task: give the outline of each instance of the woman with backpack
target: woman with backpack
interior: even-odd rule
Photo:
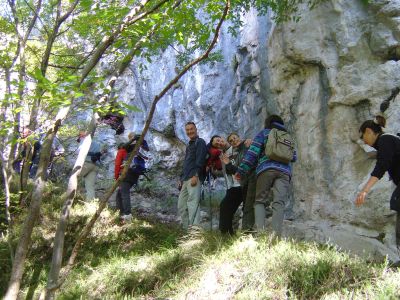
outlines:
[[[256,191],[254,208],[256,231],[265,231],[265,219],[266,213],[265,208],[270,205],[268,196],[271,189],[273,190],[272,213],[272,229],[277,236],[281,235],[284,216],[284,209],[287,202],[292,171],[290,163],[296,161],[296,154],[292,140],[288,134],[283,122],[282,118],[276,115],[271,115],[265,120],[264,129],[259,132],[255,137],[249,149],[246,153],[239,167],[236,176],[238,178],[248,174],[255,168],[257,177]],[[272,159],[266,155],[267,144],[270,134],[276,132],[287,137],[286,139],[289,143],[288,147],[291,157],[288,161],[284,162]],[[280,153],[273,153],[273,158],[278,157]]]
[[[119,208],[121,220],[124,222],[128,222],[132,219],[131,208],[130,188],[137,183],[140,175],[144,174],[145,168],[145,161],[148,157],[143,152],[150,150],[147,143],[144,139],[138,153],[134,158],[132,163],[127,172],[126,176],[123,178],[118,190],[116,198],[117,206]],[[129,142],[125,144],[119,145],[115,161],[115,179],[117,180],[121,174],[125,164],[130,154],[133,150],[139,137],[140,136],[134,136],[130,134],[130,138]]]
[[[369,179],[357,196],[355,202],[356,206],[358,207],[364,204],[367,196],[371,189],[383,176],[387,171],[396,188],[390,198],[390,209],[397,212],[396,233],[396,239],[397,247],[400,247],[400,164],[400,137],[396,135],[384,133],[383,129],[387,123],[383,116],[376,116],[374,120],[367,120],[361,125],[359,130],[360,136],[364,143],[376,149],[377,153],[376,157],[377,161]]]

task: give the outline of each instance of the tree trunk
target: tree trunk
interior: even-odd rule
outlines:
[[[72,174],[69,179],[69,182],[66,194],[64,196],[65,199],[54,240],[53,254],[46,288],[43,292],[40,298],[43,299],[54,299],[58,284],[58,279],[61,267],[63,254],[65,233],[68,222],[70,212],[76,193],[78,179],[81,169],[90,147],[90,143],[88,148],[85,146],[81,148],[74,166]],[[144,39],[149,38],[154,32],[154,26],[152,31],[145,37],[139,40],[127,55],[122,59],[118,68],[109,80],[107,87],[108,93],[102,96],[99,102],[102,103],[106,103],[118,79],[124,72],[140,47]],[[88,130],[93,137],[94,135],[96,127],[97,119],[94,114]],[[85,141],[82,143],[86,143],[86,139]]]
[[[51,51],[52,49],[60,28],[64,21],[68,19],[68,18],[72,13],[78,4],[79,0],[75,0],[64,15],[61,15],[62,9],[62,1],[58,0],[57,7],[57,15],[53,29],[51,33],[49,34],[46,46],[46,49],[42,57],[40,70],[43,77],[45,77],[47,71],[50,58]],[[37,86],[35,93],[34,102],[32,106],[32,111],[31,113],[29,127],[33,132],[37,127],[37,123],[41,97],[44,92],[41,86]]]
[[[10,226],[11,222],[11,217],[9,207],[10,209],[10,192],[9,185],[7,179],[8,176],[7,173],[5,166],[3,156],[2,159],[2,172],[4,183],[5,201],[5,209],[6,219],[9,226]]]
[[[79,151],[78,156],[71,174],[66,192],[63,196],[64,202],[55,237],[54,242],[53,252],[51,265],[48,277],[48,280],[44,295],[45,299],[54,299],[55,289],[57,285],[58,277],[61,267],[63,254],[65,234],[68,222],[70,212],[76,193],[78,181],[78,177],[80,174],[91,145],[93,136],[96,128],[96,118],[94,114],[88,130],[91,133],[85,137]]]
[[[25,219],[16,251],[8,288],[4,299],[8,300],[17,299],[20,288],[20,285],[24,270],[24,264],[29,247],[31,243],[31,237],[34,226],[38,219],[40,211],[40,207],[43,196],[43,191],[45,184],[47,167],[49,163],[50,157],[49,153],[51,149],[53,140],[59,127],[60,123],[59,121],[47,134],[48,139],[44,142],[41,154],[40,155],[40,160],[36,177],[34,183],[35,188],[34,188],[31,201],[26,219]]]

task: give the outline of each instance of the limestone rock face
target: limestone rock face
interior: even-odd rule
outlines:
[[[368,196],[366,204],[359,209],[353,204],[357,193],[368,179],[376,161],[369,156],[370,150],[359,141],[358,129],[362,122],[374,117],[383,101],[391,95],[392,89],[400,86],[400,65],[398,58],[400,1],[373,1],[367,6],[358,1],[329,1],[310,12],[305,7],[301,12],[301,20],[297,23],[286,23],[273,28],[268,44],[269,52],[268,62],[272,98],[289,124],[296,137],[298,150],[298,161],[294,166],[294,196],[301,218],[294,224],[288,226],[288,234],[297,235],[301,232],[310,239],[330,240],[342,247],[359,253],[364,250],[371,255],[388,254],[394,257],[394,215],[389,209],[389,201],[393,186],[386,174]],[[385,112],[388,118],[388,132],[400,132],[398,96]]]
[[[222,62],[198,66],[186,75],[158,104],[151,131],[147,137],[153,152],[153,163],[168,171],[182,163],[186,141],[184,125],[188,120],[196,123],[200,134],[207,142],[213,134],[225,135],[236,130],[241,136],[252,137],[262,128],[264,118],[270,113],[281,114],[297,141],[298,161],[294,164],[293,185],[296,220],[286,224],[286,235],[321,241],[330,241],[346,249],[379,257],[388,253],[392,259],[396,257],[394,242],[394,214],[389,209],[389,199],[394,187],[386,175],[368,196],[366,204],[359,209],[353,204],[357,193],[368,179],[375,163],[370,149],[360,142],[358,132],[359,125],[377,113],[382,102],[390,96],[393,88],[400,87],[400,1],[371,1],[367,6],[358,0],[325,1],[311,12],[305,6],[300,9],[300,22],[274,25],[269,16],[259,17],[255,11],[243,16],[244,25],[236,39],[227,33],[227,27],[223,31],[217,46],[224,58]],[[142,113],[132,113],[125,120],[126,132],[141,130],[152,99],[176,73],[176,50],[168,48],[141,72],[138,64],[134,64],[119,85],[117,95],[121,99],[140,108]],[[400,97],[394,97],[386,111],[389,132],[400,132]]]
[[[215,51],[221,51],[224,60],[215,63],[199,65],[185,75],[170,91],[166,96],[159,101],[147,140],[151,143],[153,152],[157,153],[154,163],[169,168],[176,164],[183,156],[184,144],[188,142],[184,129],[185,122],[194,121],[198,128],[199,135],[208,143],[212,135],[217,134],[225,136],[234,130],[240,134],[250,137],[259,129],[266,115],[266,108],[268,89],[265,85],[269,81],[264,76],[268,76],[266,60],[267,49],[266,45],[270,24],[267,17],[257,17],[257,12],[251,12],[244,16],[244,26],[238,30],[238,37],[233,37],[228,31],[228,24],[224,27]],[[170,47],[153,59],[154,63],[150,64],[144,62],[132,64],[123,79],[119,82],[117,96],[125,102],[138,107],[142,112],[131,113],[125,120],[126,134],[130,131],[138,132],[142,129],[152,100],[177,73],[178,69],[176,57],[179,49]],[[145,69],[141,70],[144,64]]]

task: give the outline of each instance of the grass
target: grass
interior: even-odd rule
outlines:
[[[87,242],[83,244],[76,266],[57,295],[57,299],[261,299],[398,299],[400,295],[400,271],[388,269],[385,263],[373,264],[339,251],[333,246],[287,240],[276,240],[266,234],[261,236],[241,235],[230,237],[207,231],[185,234],[175,225],[160,224],[153,220],[135,218],[131,224],[119,225],[117,213],[111,210],[105,210],[95,227]],[[45,284],[51,256],[51,244],[61,204],[52,195],[44,201],[40,222],[34,233],[34,240],[22,286],[22,298],[36,299]],[[68,257],[78,233],[96,209],[96,203],[83,204],[78,202],[73,209],[66,239],[66,257]],[[0,296],[4,295],[11,267],[7,242],[1,238],[0,243]],[[16,241],[15,237],[12,242],[15,247]]]

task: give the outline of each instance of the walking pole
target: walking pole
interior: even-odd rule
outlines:
[[[207,174],[208,186],[209,198],[210,220],[210,229],[212,232],[213,228],[213,216],[212,212],[211,197],[211,170],[209,170]]]

